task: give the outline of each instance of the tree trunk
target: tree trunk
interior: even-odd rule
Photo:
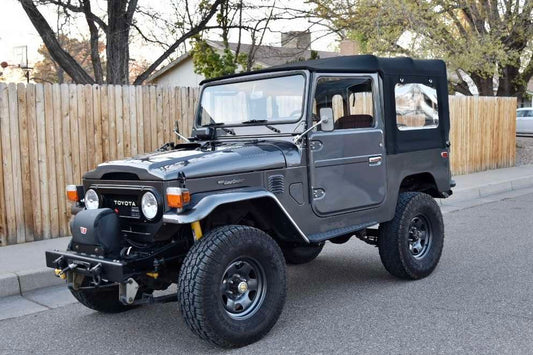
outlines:
[[[107,84],[125,85],[129,84],[129,37],[131,22],[136,5],[137,0],[130,0],[128,5],[128,0],[116,0],[107,2],[108,23],[106,40],[107,40],[106,48],[107,64]]]
[[[75,60],[74,58],[62,48],[57,39],[54,32],[35,5],[32,0],[20,0],[21,5],[45,44],[49,53],[53,60],[57,62],[66,72],[71,77],[75,83],[82,84],[93,84],[94,80]]]
[[[57,71],[57,75],[59,85],[64,83],[64,70],[60,67],[58,65]]]
[[[517,85],[520,79],[520,75],[519,68],[514,66],[508,65],[503,67],[500,73],[499,84],[497,96],[522,96],[524,92],[520,92],[520,85]]]
[[[471,74],[471,77],[474,82],[475,83],[478,90],[479,96],[494,96],[493,78],[491,77],[483,77],[477,74]]]
[[[98,29],[90,16],[91,12],[92,13],[91,9],[90,0],[83,0],[83,7],[90,34],[90,54],[96,83],[103,84],[103,72],[102,65],[100,57],[99,48],[99,34]]]

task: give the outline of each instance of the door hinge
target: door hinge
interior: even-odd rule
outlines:
[[[319,199],[324,197],[325,195],[325,190],[320,188],[314,188],[313,187],[312,192],[313,199]]]
[[[323,145],[322,142],[316,140],[312,140],[311,142],[310,140],[309,146],[312,151],[316,151],[321,149]]]

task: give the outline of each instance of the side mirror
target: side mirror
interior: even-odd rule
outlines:
[[[191,141],[186,137],[181,134],[179,130],[179,123],[176,119],[176,121],[174,121],[174,132],[179,138],[188,143]]]
[[[320,108],[319,112],[321,125],[321,131],[330,132],[334,130],[334,125],[333,112],[332,108]]]

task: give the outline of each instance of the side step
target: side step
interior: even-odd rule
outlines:
[[[313,234],[308,236],[309,241],[312,243],[316,243],[328,240],[336,237],[345,235],[350,233],[354,233],[360,230],[362,230],[377,224],[377,222],[370,222],[368,223],[339,228],[322,233]]]

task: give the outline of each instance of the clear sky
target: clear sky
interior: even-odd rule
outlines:
[[[17,64],[14,53],[14,47],[21,46],[28,46],[28,54],[30,65],[35,62],[41,60],[36,50],[43,43],[21,6],[17,0],[0,0],[0,61],[6,61],[10,64]],[[134,42],[130,48],[132,58],[141,59],[154,60],[164,51],[160,48],[144,45]],[[272,31],[278,31],[305,30],[310,26],[306,19],[298,19],[289,21],[278,21],[271,24]],[[335,50],[334,36],[329,36],[314,42],[312,46],[314,49],[327,50]],[[270,33],[265,36],[264,44],[280,45],[280,33]],[[55,17],[52,11],[43,13],[52,27],[55,28]],[[292,0],[289,5],[293,7],[304,6],[304,0]],[[313,38],[320,36],[324,33],[313,32]],[[216,35],[211,35],[212,39],[218,39]],[[39,7],[42,11],[47,7]],[[79,26],[85,26],[82,21]],[[247,42],[246,37],[242,42]],[[279,5],[284,1],[278,1]]]

